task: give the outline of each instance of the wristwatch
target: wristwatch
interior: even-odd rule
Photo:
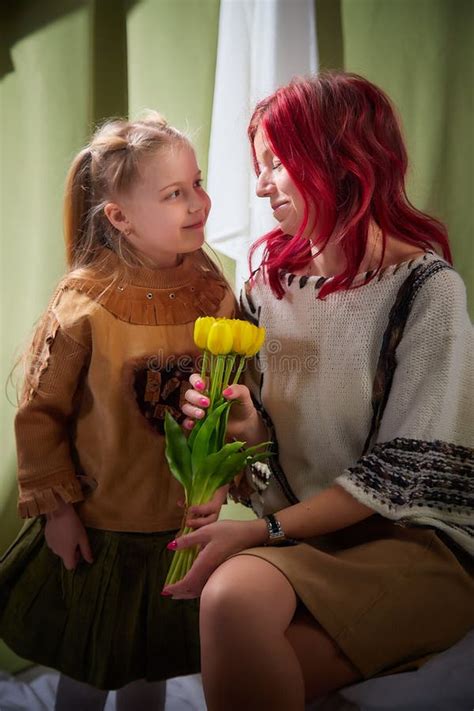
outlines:
[[[269,536],[268,541],[264,544],[269,546],[277,544],[287,540],[286,536],[281,525],[279,521],[274,514],[264,515],[263,519],[266,521]]]

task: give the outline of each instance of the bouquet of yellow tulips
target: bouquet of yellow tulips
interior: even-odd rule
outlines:
[[[171,472],[184,488],[186,497],[185,520],[189,506],[202,504],[210,501],[218,489],[231,481],[248,464],[268,458],[270,451],[260,451],[268,442],[246,448],[243,441],[225,442],[228,417],[232,403],[222,398],[222,392],[228,385],[237,383],[247,360],[258,352],[265,340],[265,329],[240,320],[208,317],[196,319],[194,330],[194,341],[203,352],[201,378],[205,383],[208,378],[210,404],[204,418],[196,422],[188,439],[179,425],[169,413],[165,413],[166,456]],[[199,551],[198,547],[176,551],[165,584],[172,584],[183,578],[191,567]],[[183,525],[180,535],[188,534],[192,529]]]

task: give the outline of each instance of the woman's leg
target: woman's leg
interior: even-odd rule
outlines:
[[[295,613],[297,609],[297,597],[287,578],[273,565],[255,556],[240,555],[227,561],[216,570],[202,592],[200,620],[203,686],[209,711],[259,711],[263,708],[270,708],[274,711],[303,711],[305,700],[324,694],[333,688],[339,688],[354,681],[359,675],[347,659],[334,652],[334,644],[315,623],[312,628]],[[291,629],[294,620],[295,629]]]
[[[166,689],[166,682],[148,682],[144,680],[137,680],[117,690],[116,695],[116,711],[137,711],[142,709],[148,711],[163,711],[165,707]]]
[[[305,696],[307,701],[312,701],[333,691],[362,680],[362,676],[334,641],[315,620],[313,616],[302,606],[297,609],[291,624],[286,632],[286,636],[292,647],[298,659],[302,672],[305,684]]]
[[[61,674],[59,680],[56,697],[55,706],[55,711],[103,711],[109,691],[98,689],[89,685],[75,680],[67,676]]]
[[[208,711],[260,711],[267,708],[273,711],[299,711],[304,709],[304,682],[297,658],[285,634],[295,612],[297,600],[293,589],[284,576],[272,565],[261,559],[243,555],[224,562],[212,575],[202,592],[200,610],[201,664],[204,690]]]

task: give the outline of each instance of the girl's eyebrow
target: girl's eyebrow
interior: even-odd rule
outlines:
[[[176,181],[160,189],[159,192],[161,192],[170,188],[171,187],[176,186],[183,185],[188,181]],[[202,176],[202,171],[198,170],[194,177],[194,179],[195,179]]]

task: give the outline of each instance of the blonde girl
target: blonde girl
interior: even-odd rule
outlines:
[[[103,709],[108,690],[118,688],[117,708],[164,708],[164,679],[199,671],[198,610],[195,602],[174,602],[160,595],[172,554],[165,548],[180,527],[182,490],[165,463],[163,423],[166,410],[178,417],[197,354],[193,339],[193,321],[201,315],[233,316],[235,299],[223,275],[202,249],[210,203],[190,140],[154,112],[141,121],[112,120],[97,130],[88,146],[76,156],[68,173],[65,200],[65,227],[68,269],[37,328],[29,354],[25,384],[15,423],[18,456],[19,514],[30,521],[0,561],[0,636],[19,655],[61,671],[56,709]],[[219,491],[216,500],[218,509],[224,495]],[[215,520],[212,506],[206,521]]]

